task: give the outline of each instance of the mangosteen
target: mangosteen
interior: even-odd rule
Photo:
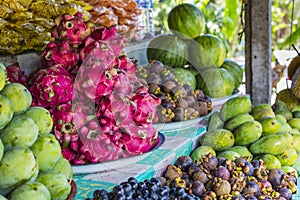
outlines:
[[[201,165],[206,169],[210,171],[211,171],[217,168],[218,164],[218,160],[217,157],[216,157],[211,153],[206,154],[208,155],[203,155],[200,160],[201,160]]]
[[[142,79],[146,79],[148,75],[148,71],[147,68],[139,66],[138,66],[136,71],[136,75],[137,77]]]
[[[257,197],[259,196],[261,191],[260,192],[260,188],[259,186],[256,182],[252,181],[247,181],[245,186],[242,192],[242,194],[246,196],[248,195]]]
[[[158,74],[160,74],[164,68],[164,64],[162,62],[158,61],[151,61],[148,66],[148,69],[152,72]]]
[[[228,169],[223,166],[219,166],[214,172],[214,176],[218,178],[223,178],[221,179],[228,180],[230,177],[230,173]]]
[[[269,172],[268,176],[268,180],[272,185],[275,188],[280,186],[284,175],[285,175],[285,172],[283,170],[276,168],[272,169],[270,169]]]
[[[196,89],[194,92],[198,101],[200,101],[205,98],[203,97],[205,96],[203,91],[199,89]]]
[[[230,194],[231,190],[231,186],[229,182],[226,180],[219,179],[215,179],[214,183],[214,187],[213,190],[216,194],[218,196]]]
[[[260,161],[258,160],[252,160],[251,163],[252,164],[254,168],[259,168],[260,166]]]
[[[195,181],[192,183],[191,190],[194,195],[195,195],[200,197],[204,192],[205,188],[203,183],[200,181]]]
[[[172,91],[174,94],[174,98],[177,99],[183,98],[187,96],[187,93],[184,87],[179,85],[176,86],[176,87],[172,89]]]
[[[176,102],[176,107],[179,108],[177,107],[183,108],[184,108],[184,109],[189,107],[189,106],[188,102],[184,99],[178,99]]]
[[[183,155],[185,156],[180,156],[176,159],[175,164],[177,167],[181,168],[182,171],[187,171],[190,165],[193,164],[193,161],[190,156]]]
[[[254,172],[254,168],[252,164],[248,161],[247,160],[244,162],[244,166],[243,164],[242,169],[245,175],[250,176],[252,176]]]
[[[240,167],[244,166],[245,161],[247,161],[247,158],[245,157],[240,157],[238,158],[234,161],[236,165],[236,166]]]
[[[184,98],[187,102],[188,103],[188,107],[196,107],[197,103],[196,105],[196,100],[194,96],[189,95]]]
[[[154,83],[150,84],[149,83],[148,90],[148,91],[150,94],[159,95],[161,92],[159,85],[158,85]]]
[[[185,89],[188,95],[192,95],[194,90],[191,85],[187,84],[183,84],[183,86]]]
[[[177,85],[174,81],[170,80],[168,81],[167,81],[162,84],[162,91],[166,93],[170,93]]]
[[[238,196],[234,196],[230,199],[233,200],[245,200],[245,198],[240,194],[236,195]]]
[[[203,102],[198,102],[199,115],[202,116],[207,115],[209,111],[209,107],[208,107],[207,103]]]
[[[171,80],[174,81],[175,79],[175,75],[169,70],[165,68],[161,71],[160,76],[163,83],[164,83]]]
[[[192,164],[188,167],[188,174],[192,177],[194,173],[200,171],[201,170],[199,165],[194,163]]]
[[[277,191],[279,192],[281,197],[283,197],[287,200],[290,200],[292,197],[292,193],[290,189],[286,188],[281,188]]]
[[[259,179],[258,184],[261,189],[262,191],[262,189],[269,190],[269,191],[273,189],[272,186],[272,184],[267,180],[260,180]]]
[[[202,195],[202,199],[205,200],[216,200],[217,198],[217,196],[215,192],[209,190],[207,191]]]
[[[173,121],[175,122],[180,121],[184,121],[186,118],[185,109],[183,108],[177,107],[179,108],[175,108],[174,113],[174,117]]]
[[[161,106],[163,106],[165,108],[169,108],[173,110],[176,106],[174,101],[168,98],[164,98],[166,99],[162,99],[161,102]]]
[[[238,178],[230,178],[228,181],[231,185],[232,192],[233,191],[241,192],[245,186],[246,184],[246,182],[243,178],[242,180]]]
[[[209,179],[207,175],[204,171],[200,170],[200,171],[193,173],[193,180],[198,181],[200,181],[205,184]]]
[[[149,73],[146,79],[146,80],[148,84],[148,85],[152,83],[159,84],[161,83],[161,78],[159,77],[160,76],[154,73],[150,73],[150,75]]]
[[[214,180],[213,179],[209,179],[205,184],[206,191],[213,191],[214,184]]]
[[[167,169],[164,176],[167,180],[173,180],[178,177],[181,177],[182,176],[182,172],[181,169],[175,166],[170,164],[171,165],[168,165]]]
[[[189,188],[192,183],[193,179],[192,181],[191,178],[188,174],[183,174],[181,177],[181,179],[185,181],[186,187]]]

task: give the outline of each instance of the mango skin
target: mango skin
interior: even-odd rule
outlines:
[[[226,121],[239,114],[245,113],[249,113],[251,109],[251,103],[250,99],[246,96],[240,96],[230,99],[223,104],[220,110],[220,116],[223,121]]]
[[[14,114],[13,111],[12,105],[8,98],[0,94],[0,130],[4,128],[11,120]]]
[[[256,112],[253,114],[251,115],[253,116],[255,120],[259,121],[265,119],[263,118],[275,117],[275,114],[273,110],[267,109],[264,109],[260,110]]]
[[[209,116],[209,120],[207,126],[207,131],[215,130],[218,129],[223,128],[224,124],[224,123],[219,114],[219,112],[215,111],[217,112],[212,113],[210,117]]]
[[[291,173],[295,175],[297,177],[298,177],[298,173],[296,169],[294,167],[290,166],[281,166],[281,169],[286,173]]]
[[[292,145],[293,140],[292,136],[288,133],[283,133],[279,134],[276,134],[263,136],[259,139],[250,145],[249,149],[252,154],[270,154],[277,155],[283,152],[287,147],[291,147]]]
[[[5,87],[6,81],[6,70],[4,69],[6,69],[4,65],[1,63],[0,64],[0,91]]]
[[[300,152],[300,134],[292,134],[294,133],[291,134],[293,138],[293,142],[292,147],[298,152]]]
[[[51,200],[51,196],[49,191],[46,186],[41,183],[37,182],[28,182],[24,184],[15,189],[10,196],[10,200]]]
[[[272,110],[272,107],[268,104],[264,103],[262,104],[258,104],[260,105],[253,106],[250,112],[251,115],[256,114],[254,113],[261,111],[259,110],[267,109]]]
[[[220,152],[217,157],[220,158],[220,157],[223,158],[228,159],[234,161],[238,158],[241,157],[237,152],[228,150],[227,150]]]
[[[56,162],[51,171],[54,172],[56,172],[64,174],[67,178],[70,183],[72,180],[73,174],[72,167],[70,163],[66,158],[62,157]]]
[[[254,120],[253,116],[247,113],[244,113],[237,115],[225,122],[224,128],[231,131],[235,131],[233,130],[242,124],[248,121],[252,121]]]
[[[290,165],[288,166],[295,164],[298,158],[298,156],[297,151],[292,147],[288,147],[290,148],[286,148],[281,154],[276,155],[277,159],[280,161],[281,165]]]
[[[242,157],[247,157],[247,159],[249,162],[253,159],[253,155],[252,154],[248,149],[246,146],[234,146],[232,147],[227,150],[232,151],[233,151],[237,153]]]
[[[293,118],[293,116],[292,112],[291,112],[287,109],[280,109],[282,110],[277,110],[276,109],[275,114],[279,114],[285,117],[287,121]]]
[[[260,121],[260,122],[262,126],[262,133],[263,137],[265,135],[273,134],[277,133],[280,127],[280,124],[275,117],[271,117],[269,118],[265,118]]]
[[[288,119],[288,124],[293,128],[295,128],[299,130],[300,130],[300,118],[293,118],[289,120]]]
[[[280,124],[283,125],[287,123],[287,121],[285,117],[283,115],[279,114],[275,114],[275,117]]]
[[[266,165],[266,169],[268,170],[278,168],[280,169],[281,168],[281,164],[279,160],[278,161],[277,157],[271,154],[262,154],[264,155],[260,155],[253,158],[256,160],[262,159],[265,163]]]
[[[2,141],[0,138],[0,162],[1,162],[4,152],[4,146]]]
[[[228,130],[224,129],[216,129],[218,130],[208,131],[200,140],[201,144],[206,146],[210,146],[216,151],[222,151],[227,149],[233,146],[234,142],[234,136],[232,132]]]
[[[252,143],[260,138],[262,134],[262,128],[261,124],[257,121],[253,120],[255,121],[249,121],[244,123],[234,130],[235,145],[247,145]]]

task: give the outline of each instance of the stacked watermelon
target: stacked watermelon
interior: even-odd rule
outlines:
[[[176,6],[172,9],[168,15],[168,25],[171,32],[170,34],[159,35],[149,42],[147,49],[147,54],[148,60],[158,60],[171,67],[185,69],[180,71],[181,77],[190,76],[191,71],[196,80],[196,88],[203,90],[204,93],[212,98],[218,98],[228,96],[236,92],[241,83],[242,83],[243,73],[241,66],[231,59],[226,59],[226,47],[222,40],[215,35],[211,34],[205,33],[206,23],[205,17],[200,9],[192,4],[184,3]]]

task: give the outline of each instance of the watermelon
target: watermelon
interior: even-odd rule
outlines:
[[[188,69],[177,67],[172,71],[175,76],[176,79],[183,84],[187,84],[191,86],[194,90],[196,87],[196,79],[193,73]]]
[[[197,83],[197,87],[195,88],[201,89],[204,93],[204,94],[209,96],[212,98],[217,98],[224,97],[228,96],[232,94],[234,90],[234,79],[232,73],[231,73],[227,70],[224,68],[212,67],[211,68],[207,68],[199,73],[199,74],[196,78]]]
[[[243,71],[241,67],[238,63],[233,60],[227,59],[225,59],[223,64],[222,64],[221,68],[225,68],[226,69],[233,74],[235,88],[238,88],[242,82],[243,76]]]
[[[204,34],[194,39],[194,42],[191,42],[189,46],[189,62],[199,71],[200,71],[205,68],[212,67],[220,67],[223,63],[225,59],[226,55],[226,48],[222,40],[216,36],[211,34]]]
[[[168,15],[168,20],[167,18],[169,28],[173,33],[181,37],[188,38],[195,38],[202,34],[205,28],[206,24],[204,16],[202,12],[199,8],[192,4],[187,3],[183,3],[176,6],[172,8]]]
[[[156,60],[161,62],[165,65],[172,67],[182,67],[187,63],[188,53],[188,48],[186,42],[180,38],[174,35],[168,34],[164,34],[166,35],[160,35],[151,40],[149,43],[146,51],[149,62],[152,60]]]

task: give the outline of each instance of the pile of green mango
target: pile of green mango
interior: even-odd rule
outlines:
[[[72,179],[72,168],[69,162],[62,156],[60,144],[56,139],[54,135],[49,132],[52,130],[53,122],[51,116],[48,110],[42,107],[36,106],[31,106],[32,100],[31,94],[26,87],[18,83],[9,83],[6,79],[6,69],[4,65],[0,63],[0,200],[65,200],[68,196],[71,190],[70,182]]]
[[[300,171],[300,104],[289,109],[285,103],[281,101],[276,101],[272,106],[268,104],[252,105],[250,99],[246,96],[240,96],[227,100],[222,106],[220,110],[212,113],[208,121],[207,127],[207,131],[200,139],[200,146],[192,152],[191,156],[195,161],[203,154],[210,152],[218,156],[234,160],[238,157],[247,156],[248,160],[257,159],[262,159],[266,163],[267,169],[280,168],[287,171]]]

